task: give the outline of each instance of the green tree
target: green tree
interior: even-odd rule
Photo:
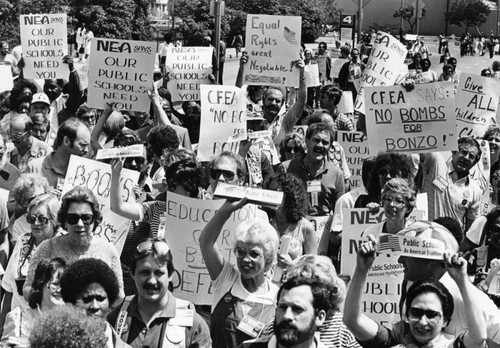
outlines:
[[[489,7],[480,0],[462,0],[456,2],[452,4],[449,12],[445,15],[450,24],[460,26],[464,25],[467,31],[469,27],[476,27],[476,30],[482,24],[486,22],[487,18],[490,13]]]
[[[394,18],[401,18],[408,24],[410,28],[410,32],[414,33],[414,29],[416,22],[415,9],[412,5],[405,7],[404,8],[396,9],[393,15]],[[422,7],[419,19],[419,20],[424,18],[426,13],[426,9]]]

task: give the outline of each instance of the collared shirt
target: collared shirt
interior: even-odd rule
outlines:
[[[44,157],[52,151],[52,147],[46,143],[39,140],[31,136],[32,143],[30,148],[23,157],[20,153],[16,147],[11,153],[11,163],[18,168],[21,173],[27,172],[28,168],[27,169],[28,163],[38,158]]]
[[[176,316],[176,299],[173,294],[169,292],[166,306],[148,323],[144,323],[142,318],[139,312],[137,295],[133,297],[127,309],[128,316],[131,317],[130,326],[123,329],[122,338],[126,336],[126,340],[129,345],[134,348],[150,347],[151,348],[162,348],[164,340],[168,339],[165,326],[170,320]],[[195,311],[192,326],[185,328],[185,348],[204,347],[211,347],[211,340],[208,326],[204,320]],[[114,327],[121,309],[120,307],[113,310],[108,317],[108,322]]]
[[[64,180],[66,176],[66,172],[63,172],[56,168],[54,163],[53,156],[57,152],[53,151],[45,157],[38,158],[28,163],[28,167],[27,172],[32,173],[38,173],[44,175],[47,179],[50,186],[56,189],[62,190],[62,185],[64,184]]]
[[[275,335],[265,337],[253,340],[245,341],[241,346],[241,347],[246,348],[277,348],[278,344],[277,339]],[[318,348],[326,348],[326,347],[318,338],[317,334],[315,334],[314,339],[315,347]]]
[[[336,130],[349,131],[354,131],[354,125],[352,120],[346,115],[342,113],[339,113],[334,122],[334,126]]]

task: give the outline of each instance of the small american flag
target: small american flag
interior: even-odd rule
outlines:
[[[286,40],[290,43],[295,45],[298,44],[297,40],[295,36],[296,35],[295,32],[290,30],[289,28],[285,26],[284,29],[284,33],[283,35]]]
[[[398,236],[392,235],[384,235],[379,237],[379,249],[380,251],[384,250],[401,251],[399,240]]]

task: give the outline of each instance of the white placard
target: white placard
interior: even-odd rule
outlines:
[[[344,150],[347,163],[352,175],[348,180],[348,182],[351,188],[356,188],[363,187],[362,176],[362,167],[364,160],[370,156],[370,152],[367,139],[362,132],[356,132],[338,131],[338,139],[340,144]]]
[[[0,65],[0,93],[5,91],[9,91],[12,90],[13,86],[12,67],[9,65]]]
[[[131,146],[116,148],[99,149],[95,157],[96,160],[105,159],[133,157],[141,157],[145,158],[146,154],[146,150],[144,144],[136,144]]]

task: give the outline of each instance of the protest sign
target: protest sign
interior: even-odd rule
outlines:
[[[137,144],[118,148],[113,148],[99,149],[95,157],[96,160],[105,159],[109,159],[123,157],[121,158],[132,157],[146,157],[146,150],[144,144]]]
[[[452,82],[437,82],[439,83],[416,84],[414,91],[408,92],[401,86],[379,87],[365,87],[366,105],[366,123],[368,142],[371,153],[381,152],[418,153],[451,150],[456,149],[456,123],[453,114],[454,95]]]
[[[214,197],[218,197],[227,198],[231,200],[239,200],[245,197],[249,203],[254,203],[263,206],[267,206],[276,209],[283,201],[283,192],[272,190],[268,190],[252,187],[247,187],[238,185],[228,184],[223,182],[219,182],[214,193]]]
[[[421,238],[386,234],[381,236],[379,240],[379,253],[386,252],[394,252],[401,256],[438,260],[442,260],[444,252],[446,252],[446,247],[443,241],[432,238]]]
[[[0,84],[0,93],[6,91],[10,91],[13,87],[12,67],[9,65],[0,65],[0,77],[1,75]]]
[[[330,78],[333,80],[338,78],[340,71],[343,65],[349,61],[348,59],[340,58],[333,58],[331,59],[331,63]]]
[[[495,206],[491,200],[490,193],[490,187],[491,157],[490,151],[489,142],[485,140],[477,139],[479,143],[481,152],[481,157],[477,163],[470,169],[469,177],[476,182],[476,184],[480,187],[481,191],[480,215],[485,215],[489,213]]]
[[[310,221],[316,234],[317,246],[317,255],[327,255],[331,226],[333,219],[333,215],[327,215],[325,216],[306,216],[306,219]]]
[[[246,139],[246,102],[245,91],[235,86],[219,85],[201,85],[200,93],[201,97],[201,114],[200,135],[198,152],[198,156],[201,161],[210,161],[214,156],[226,151],[230,151],[238,153],[239,140]]]
[[[378,31],[375,43],[372,48],[369,58],[364,71],[361,76],[359,88],[357,88],[358,94],[355,103],[355,110],[365,114],[364,95],[364,88],[368,86],[389,86],[393,85],[397,78],[399,73],[403,66],[407,51],[404,45],[388,33]]]
[[[67,18],[66,14],[31,14],[20,16],[21,43],[25,65],[23,69],[24,78],[39,79],[52,79],[61,78],[68,79],[69,73],[68,66],[63,63],[63,58],[67,53]]]
[[[354,105],[353,96],[351,91],[342,91],[342,95],[338,105],[337,106],[339,113],[348,114],[348,113],[353,114],[354,112]]]
[[[362,177],[362,165],[364,160],[369,157],[370,153],[367,140],[363,133],[357,132],[338,131],[338,141],[344,150],[347,163],[352,175],[348,180],[348,182],[351,188],[358,188],[363,186]]]
[[[307,125],[300,125],[298,126],[294,126],[293,128],[293,132],[296,133],[300,134],[303,138],[305,140],[308,127]]]
[[[154,69],[155,49],[156,44],[152,42],[97,38],[93,38],[91,44],[91,54],[89,60],[89,78],[88,103],[90,107],[105,109],[107,103],[114,103],[114,107],[121,110],[149,112],[151,102],[147,94],[152,85]]]
[[[475,138],[482,138],[490,125],[496,124],[496,116],[500,94],[500,80],[491,78],[462,73],[460,79],[455,100],[456,123],[457,125],[458,138],[471,136]]]
[[[317,64],[308,64],[310,65],[305,65],[304,70],[305,83],[306,87],[313,87],[318,86],[322,83],[320,83],[320,78]]]
[[[172,282],[174,286],[174,294],[178,297],[196,304],[211,304],[213,292],[211,281],[202,256],[199,244],[199,237],[202,230],[226,200],[201,200],[183,196],[170,192],[167,196],[166,223],[167,228],[166,239],[172,253],[175,270]],[[248,204],[233,213],[224,225],[217,241],[217,245],[225,260],[235,266],[236,258],[234,254],[234,242],[236,227],[242,222],[259,218],[259,213],[256,205]]]
[[[315,56],[314,60],[318,66],[319,77],[322,84],[323,83],[331,76],[327,76],[327,68],[328,62],[326,61],[330,59],[330,57],[326,56]]]
[[[200,85],[205,84],[210,84],[209,76],[212,72],[213,47],[171,47],[167,53],[166,62],[166,68],[169,74],[168,88],[172,96],[172,101],[195,101],[200,100]]]
[[[300,71],[294,64],[300,57],[301,29],[301,17],[291,16],[280,16],[248,14],[246,28],[246,50],[248,53],[248,61],[245,65],[244,70],[244,83],[251,85],[286,86],[295,87],[299,87],[299,81]]]
[[[89,67],[88,62],[74,62],[74,66],[76,71],[77,71],[80,81],[80,86],[82,90],[87,89],[88,87],[88,79]]]
[[[93,233],[95,238],[101,239],[113,244],[120,255],[127,236],[129,228],[130,220],[124,218],[115,213],[110,210],[111,165],[101,162],[92,160],[82,157],[71,155],[62,193],[62,195],[77,186],[83,186],[91,190],[95,195],[100,206],[101,212],[105,218]],[[123,200],[127,202],[135,202],[133,187],[137,184],[139,177],[139,172],[126,169],[122,169],[121,174],[120,183],[124,191]]]

